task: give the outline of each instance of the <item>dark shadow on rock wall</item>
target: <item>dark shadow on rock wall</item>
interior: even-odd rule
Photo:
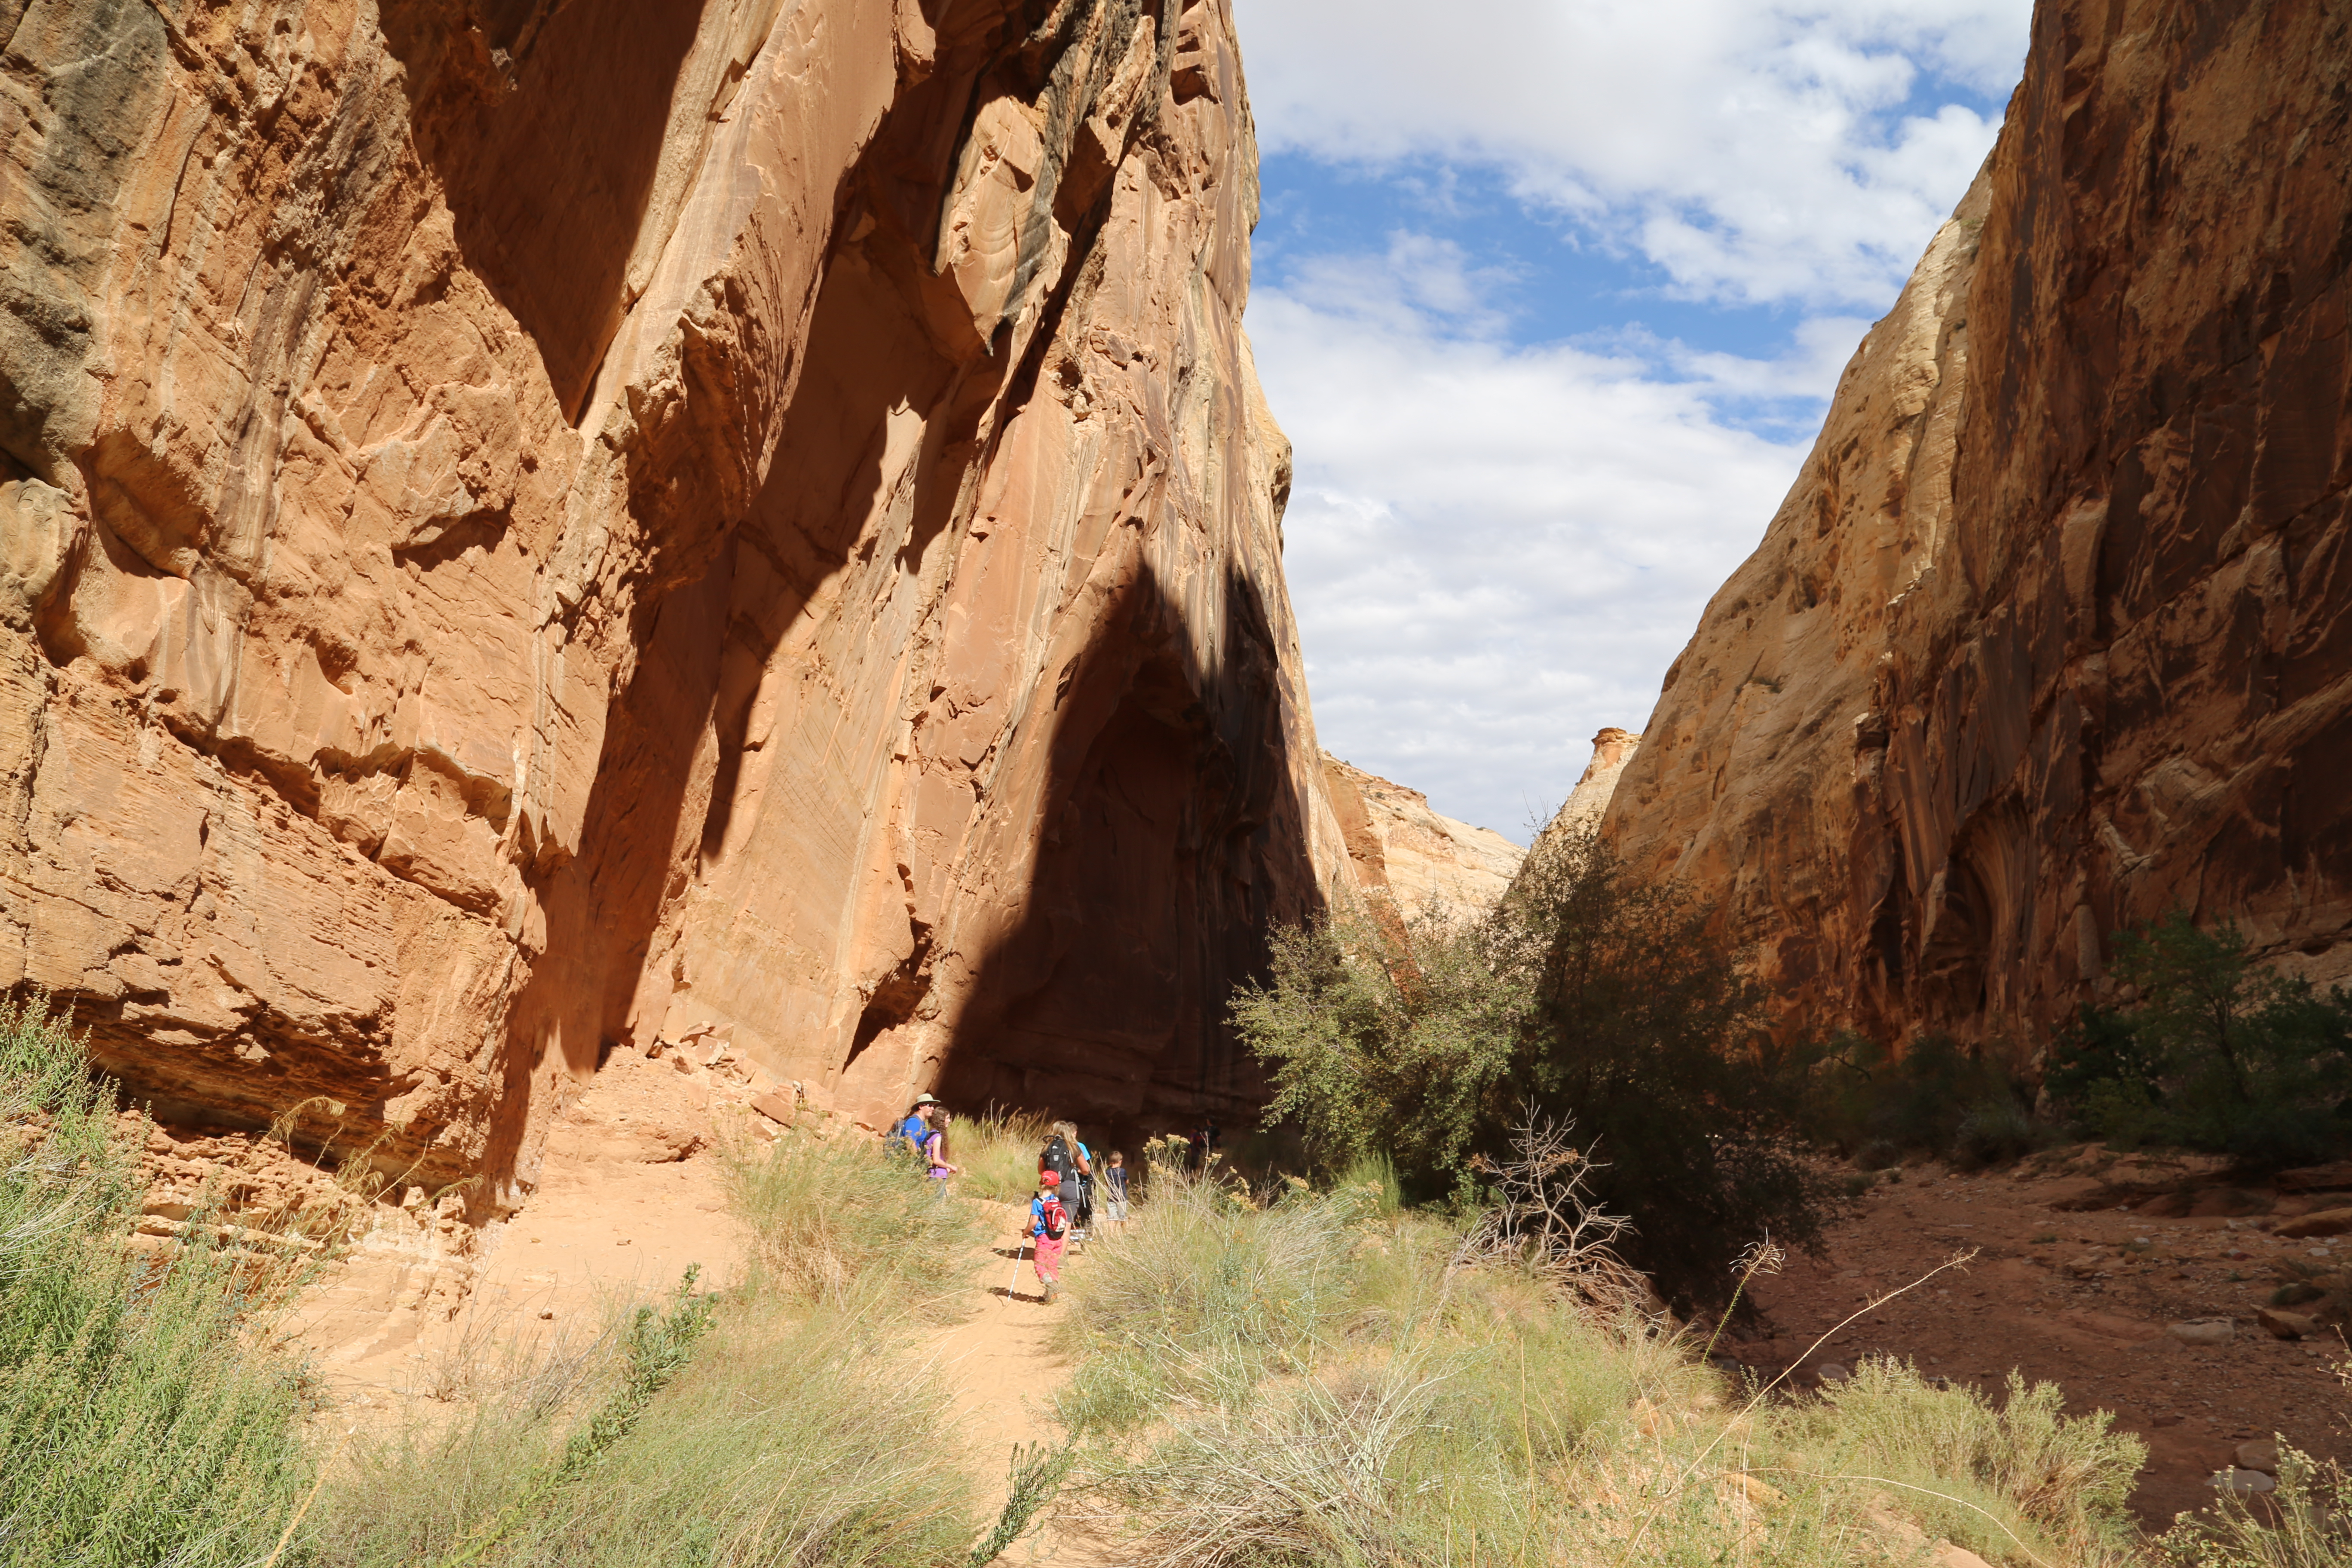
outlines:
[[[1256,584],[1231,565],[1212,590],[1218,626],[1209,662],[1197,662],[1183,605],[1143,568],[1057,692],[1037,856],[1016,926],[980,958],[974,991],[956,1025],[941,1071],[942,1091],[957,1103],[1047,1110],[1126,1130],[1174,1127],[1206,1114],[1238,1121],[1265,1100],[1265,1080],[1225,1020],[1233,986],[1263,972],[1272,927],[1306,917],[1320,904],[1307,836],[1307,810],[1290,765],[1278,652]]]

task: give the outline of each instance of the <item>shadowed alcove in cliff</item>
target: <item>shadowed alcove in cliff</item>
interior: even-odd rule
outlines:
[[[1275,637],[1256,584],[1230,566],[1213,590],[1219,604],[1189,607],[1166,592],[1148,563],[1135,571],[1100,638],[1063,674],[1055,697],[1050,766],[1034,858],[1019,922],[977,959],[977,980],[950,1037],[940,1082],[952,1101],[1045,1110],[1126,1127],[1169,1127],[1202,1114],[1233,1117],[1263,1102],[1264,1080],[1225,1019],[1232,986],[1263,973],[1272,927],[1315,912],[1306,811],[1286,742]],[[1189,616],[1213,616],[1211,636],[1196,638]],[[1191,651],[1204,642],[1212,652],[1204,663]]]

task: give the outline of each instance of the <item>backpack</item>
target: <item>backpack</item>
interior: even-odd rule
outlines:
[[[919,1155],[922,1144],[933,1130],[919,1117],[910,1115],[894,1126],[886,1142],[887,1152],[898,1157],[912,1157]]]
[[[1064,1238],[1068,1227],[1068,1214],[1057,1196],[1047,1194],[1040,1199],[1038,1206],[1038,1227],[1036,1233],[1047,1239],[1058,1241]]]
[[[1060,1176],[1065,1186],[1069,1184],[1077,1170],[1076,1160],[1068,1144],[1060,1133],[1055,1133],[1049,1142],[1041,1157],[1041,1167],[1053,1171]]]

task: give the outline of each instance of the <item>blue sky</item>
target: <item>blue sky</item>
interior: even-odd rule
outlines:
[[[2025,48],[2030,0],[1918,0],[1900,7],[1842,0],[1783,6],[1742,0],[1473,0],[1442,11],[1394,0],[1234,0],[1263,159],[1249,329],[1271,405],[1297,448],[1286,561],[1322,744],[1358,765],[1426,792],[1438,810],[1525,838],[1574,784],[1603,724],[1638,730],[1712,590],[1755,545],[1806,453],[1839,371],[1990,150]]]

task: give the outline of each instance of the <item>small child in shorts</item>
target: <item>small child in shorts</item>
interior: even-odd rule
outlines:
[[[1104,1175],[1106,1194],[1106,1219],[1123,1227],[1128,1216],[1128,1190],[1123,1152],[1112,1151]]]
[[[1059,1194],[1060,1175],[1050,1169],[1041,1174],[1039,1190],[1033,1201],[1030,1226],[1034,1269],[1046,1304],[1052,1304],[1058,1293],[1060,1266],[1071,1220]]]

